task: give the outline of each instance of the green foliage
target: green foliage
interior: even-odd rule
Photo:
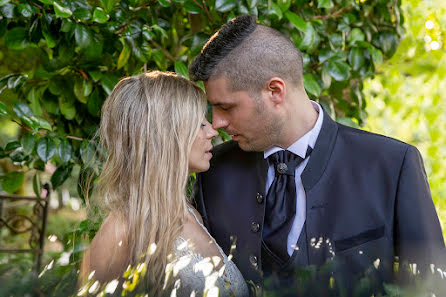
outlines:
[[[305,87],[312,98],[319,100],[330,114],[345,122],[362,124],[366,117],[362,91],[363,80],[375,74],[375,63],[392,56],[402,35],[402,20],[399,1],[321,0],[317,1],[221,0],[213,1],[173,0],[85,1],[49,1],[0,1],[0,45],[6,46],[5,52],[10,56],[26,55],[35,59],[25,67],[18,67],[0,79],[0,90],[3,94],[0,112],[1,118],[17,121],[22,127],[23,132],[19,138],[19,148],[4,151],[3,157],[16,160],[25,169],[41,170],[48,161],[58,166],[51,179],[54,188],[61,185],[71,173],[73,165],[80,165],[83,171],[89,166],[97,175],[99,170],[95,152],[96,144],[86,140],[92,138],[99,122],[101,105],[121,77],[140,73],[145,69],[172,70],[188,78],[187,66],[211,35],[223,24],[233,17],[247,13],[257,15],[259,22],[275,28],[287,35],[304,53]]]
[[[443,164],[446,159],[446,144],[444,133],[446,126],[446,96],[443,90],[446,83],[446,47],[445,43],[446,31],[446,4],[443,0],[423,1],[408,0],[404,4],[404,11],[407,19],[406,26],[407,35],[402,42],[393,58],[379,66],[380,75],[365,84],[365,93],[369,105],[367,109],[370,115],[366,128],[373,131],[397,138],[414,145],[420,150],[423,156],[434,202],[438,211],[444,234],[446,239],[446,171]],[[438,42],[438,47],[433,46]]]

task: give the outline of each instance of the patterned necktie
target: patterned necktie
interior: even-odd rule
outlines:
[[[270,250],[285,263],[289,258],[287,250],[287,239],[292,225],[296,210],[296,195],[295,170],[303,160],[300,156],[296,155],[289,151],[283,150],[270,155],[268,158],[270,162],[274,167],[275,171],[275,177],[268,191],[266,199],[266,207],[263,231],[263,241]],[[305,158],[311,153],[312,149],[308,146]]]

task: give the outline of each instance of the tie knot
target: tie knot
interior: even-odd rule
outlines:
[[[275,153],[268,157],[268,158],[274,167],[277,174],[284,174],[294,176],[296,167],[301,163],[304,159],[297,155],[289,151],[285,150],[282,150]],[[309,145],[305,157],[309,155],[312,149]]]

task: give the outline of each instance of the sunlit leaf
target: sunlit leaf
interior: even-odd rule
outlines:
[[[286,18],[300,31],[304,33],[307,31],[307,23],[301,17],[294,13],[290,11],[287,11],[285,14]]]
[[[159,2],[161,6],[166,7],[170,7],[170,5],[171,5],[169,0],[158,0],[158,2]]]
[[[54,4],[54,10],[57,16],[64,18],[70,17],[72,14],[72,12],[65,4],[54,1],[53,6]]]
[[[119,69],[123,67],[127,62],[130,57],[131,51],[131,50],[127,44],[127,43],[123,41],[123,48],[119,56],[117,63],[117,68]]]
[[[93,84],[92,81],[87,80],[83,79],[79,79],[75,81],[73,90],[76,97],[80,102],[85,103],[87,102],[88,98],[87,98],[91,93],[93,88]]]
[[[109,20],[109,16],[102,8],[98,7],[96,7],[93,13],[93,21],[98,22],[96,23],[101,23],[101,24],[106,22]]]
[[[226,12],[232,9],[237,5],[236,0],[216,0],[215,3],[215,8],[220,12]]]
[[[332,5],[331,0],[318,0],[318,8],[328,8],[332,7]]]
[[[114,6],[115,2],[114,0],[101,0],[101,2],[105,11],[108,13],[110,13],[112,10]]]
[[[0,115],[10,115],[10,112],[6,105],[2,102],[0,102]]]
[[[183,62],[177,61],[174,65],[176,73],[181,75],[189,79],[189,74],[186,66]]]

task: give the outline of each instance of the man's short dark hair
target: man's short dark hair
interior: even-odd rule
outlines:
[[[197,56],[190,66],[189,71],[191,79],[195,81],[201,80],[206,81],[211,78],[215,79],[224,76],[229,80],[230,88],[234,91],[244,90],[255,93],[259,92],[271,77],[277,76],[299,87],[302,85],[302,55],[290,39],[278,31],[266,26],[257,24],[254,16],[247,15],[235,18],[225,25],[216,33],[210,39],[203,48],[201,54]]]

